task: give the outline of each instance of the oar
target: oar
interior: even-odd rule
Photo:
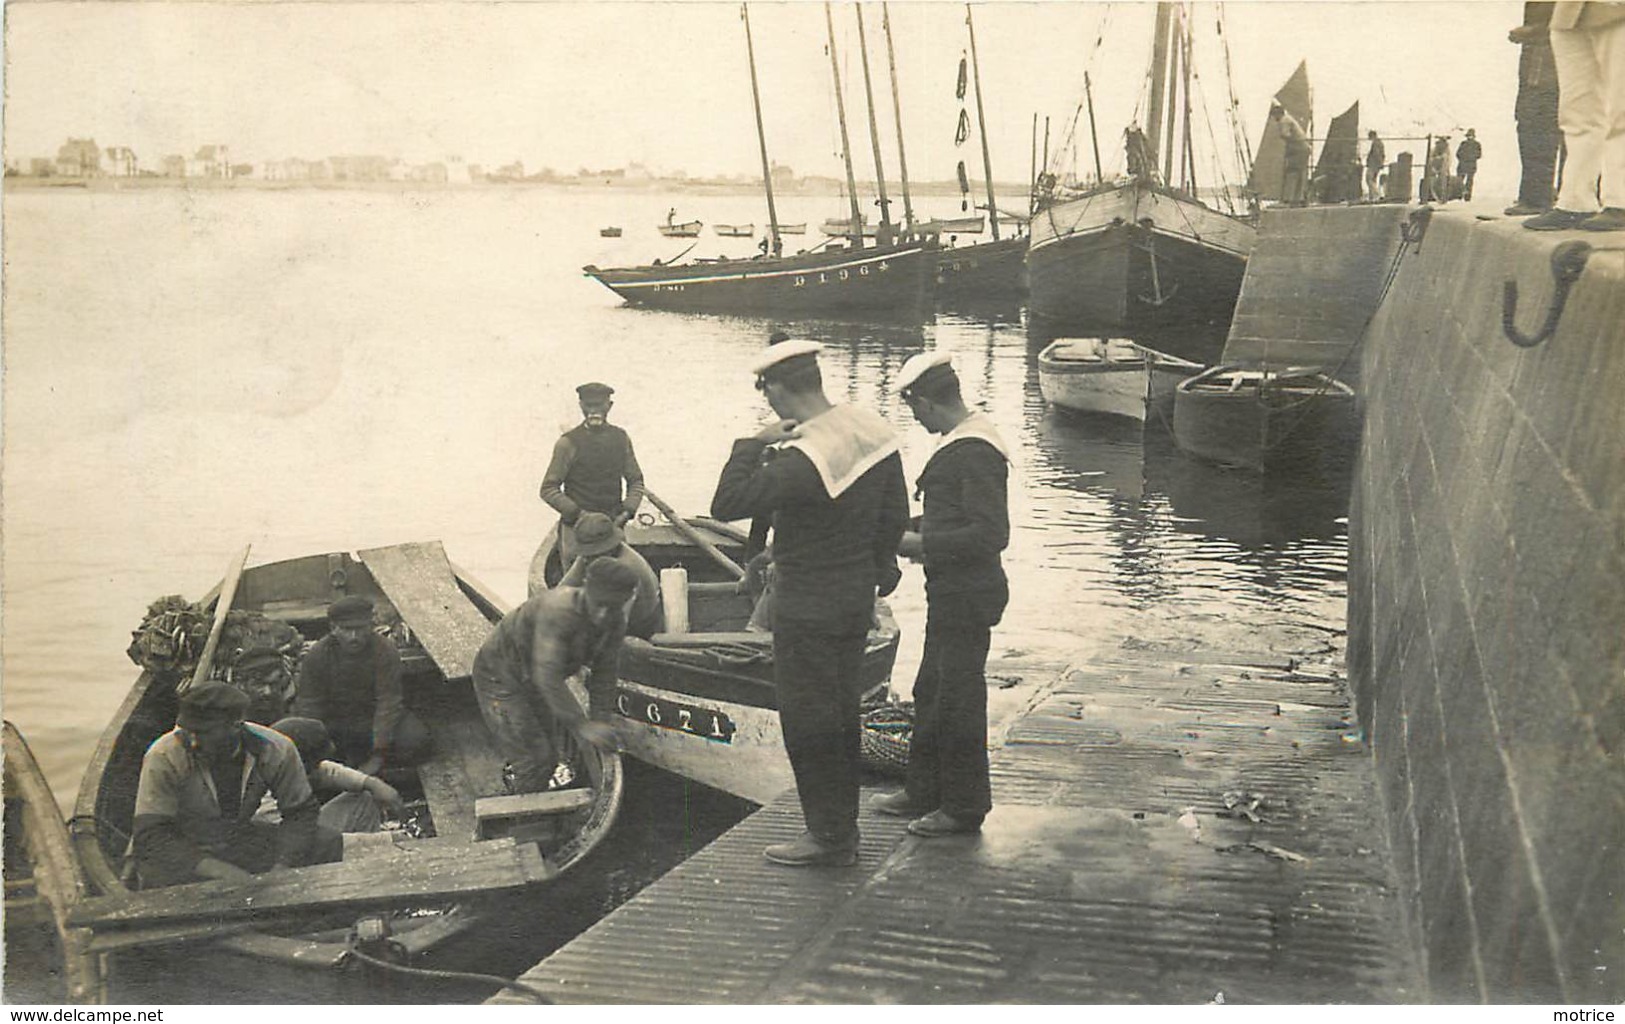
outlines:
[[[745,574],[744,570],[675,512],[674,509],[645,487],[645,496],[671,523],[684,537],[701,548],[710,557],[729,572],[735,580],[742,579]]]
[[[221,584],[210,632],[193,674],[189,680],[183,680],[176,693],[182,693],[207,679],[213,657],[216,649],[251,547],[246,545],[231,561]]]

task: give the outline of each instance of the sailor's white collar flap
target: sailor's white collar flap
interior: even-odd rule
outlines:
[[[780,446],[801,451],[813,465],[830,497],[837,498],[871,468],[900,449],[899,436],[890,423],[875,412],[848,404],[839,404],[800,425],[800,436]]]
[[[959,441],[971,439],[980,439],[991,445],[1009,463],[1010,457],[1008,447],[992,422],[986,414],[980,411],[974,411],[964,420],[943,436],[936,449],[937,453]]]

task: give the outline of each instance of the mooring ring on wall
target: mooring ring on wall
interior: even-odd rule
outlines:
[[[1593,249],[1590,243],[1577,239],[1563,242],[1554,247],[1549,258],[1555,284],[1554,292],[1544,323],[1534,336],[1526,336],[1516,326],[1518,287],[1515,278],[1504,281],[1503,309],[1503,331],[1510,342],[1521,348],[1530,348],[1545,342],[1555,331],[1563,312],[1570,289],[1582,274]]]

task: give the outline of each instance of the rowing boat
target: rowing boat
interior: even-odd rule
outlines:
[[[370,597],[402,656],[405,705],[431,728],[433,752],[425,763],[391,778],[406,800],[411,820],[393,831],[346,836],[343,862],[288,869],[241,884],[213,881],[135,892],[126,857],[142,756],[152,742],[172,727],[178,705],[176,674],[144,669],[107,727],[86,772],[72,819],[72,844],[97,896],[75,905],[68,922],[93,932],[89,949],[109,956],[114,1002],[350,1001],[400,998],[410,986],[363,957],[406,965],[454,961],[461,937],[501,928],[519,896],[554,884],[598,846],[616,818],[623,788],[619,754],[568,745],[564,788],[544,794],[505,795],[502,764],[469,682],[473,656],[507,608],[491,591],[449,563],[438,542],[308,556],[247,568],[199,602],[206,613],[216,609],[223,592],[230,606],[293,626],[308,644],[327,632],[327,604],[350,593]]]
[[[731,572],[705,553],[700,538],[737,564],[745,562],[746,536],[735,528],[707,517],[682,519],[686,529],[648,519],[627,524],[625,541],[662,574],[663,604],[669,609],[682,598],[672,589],[681,585],[686,592],[687,631],[658,632],[646,640],[629,636],[623,647],[615,704],[626,752],[644,762],[745,799],[764,803],[795,785],[783,744],[774,679],[772,634],[748,629],[754,599],[742,592]],[[860,675],[865,701],[884,694],[899,644],[899,629],[886,602],[878,598]],[[531,563],[529,582],[532,594],[557,583],[564,573],[558,559],[556,527],[544,539]],[[663,570],[683,569],[684,581]]]

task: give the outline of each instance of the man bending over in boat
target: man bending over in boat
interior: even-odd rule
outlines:
[[[636,574],[637,583],[627,615],[627,633],[646,639],[661,629],[662,618],[658,576],[643,556],[624,542],[623,530],[604,514],[595,512],[583,512],[577,521],[575,528],[577,556],[561,580],[561,585],[580,587],[585,583],[587,569],[598,560],[607,559],[621,563]]]
[[[590,382],[576,387],[583,422],[558,438],[540,488],[541,498],[560,513],[559,550],[562,565],[568,567],[576,557],[575,524],[582,513],[588,511],[604,513],[620,526],[630,520],[643,500],[643,475],[626,431],[606,422],[612,404],[613,389],[604,383]]]
[[[346,595],[328,608],[330,631],[303,656],[291,715],[322,721],[336,746],[336,759],[371,775],[386,767],[410,766],[421,762],[430,752],[430,736],[425,724],[404,706],[401,679],[401,661],[392,641],[374,631],[373,603],[363,595]]]
[[[625,607],[637,588],[637,576],[628,566],[602,557],[587,566],[583,586],[562,586],[538,593],[501,620],[475,656],[472,678],[482,715],[501,752],[513,769],[515,793],[546,791],[559,760],[556,729],[569,729],[582,741],[601,746],[614,746],[617,734],[608,719],[618,675],[618,657],[625,630]],[[590,714],[583,711],[566,681],[585,668]]]
[[[293,741],[267,727],[243,722],[248,696],[226,683],[207,680],[190,688],[181,698],[175,728],[157,739],[144,755],[135,803],[133,850],[142,887],[152,888],[208,879],[248,881],[255,873],[341,859],[342,839],[338,832],[318,826],[318,807]],[[252,820],[267,792],[274,799],[282,819],[274,826]]]

